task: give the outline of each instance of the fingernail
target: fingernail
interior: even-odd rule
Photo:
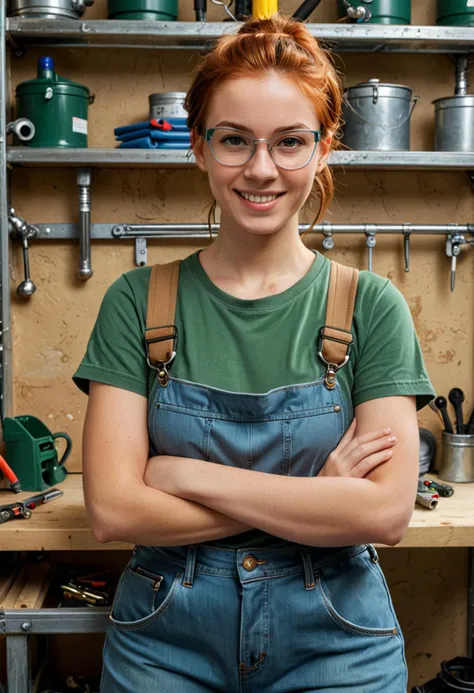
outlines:
[[[383,431],[386,435],[387,434],[391,432],[391,429],[388,427],[386,428],[384,428]]]
[[[388,438],[388,442],[393,443],[397,441],[397,437],[396,436],[392,436]]]

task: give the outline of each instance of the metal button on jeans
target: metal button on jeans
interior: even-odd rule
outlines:
[[[256,566],[258,562],[255,556],[249,554],[244,558],[243,563],[243,567],[248,571],[252,571]]]

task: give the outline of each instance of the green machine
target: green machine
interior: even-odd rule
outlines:
[[[169,21],[176,21],[178,16],[178,0],[108,0],[108,19],[131,20],[146,20]]]
[[[18,478],[23,491],[42,491],[63,481],[68,473],[64,465],[72,449],[72,441],[67,433],[52,433],[42,421],[32,415],[24,415],[15,417],[6,417],[3,424],[3,439],[6,445],[6,460]],[[64,438],[66,442],[66,448],[60,460],[54,442],[56,438]]]
[[[366,23],[373,23],[391,25],[403,25],[410,24],[411,20],[411,0],[338,0],[338,8],[339,18],[343,18],[347,16],[347,10],[349,5],[355,9],[360,7],[366,10],[370,13],[370,18]],[[359,20],[365,23],[367,20]]]
[[[463,26],[474,26],[474,2],[471,0],[437,0],[437,25]]]
[[[32,147],[72,147],[76,148],[87,147],[88,117],[88,106],[95,98],[89,94],[89,89],[83,85],[75,83],[62,77],[55,73],[53,59],[49,57],[39,57],[37,65],[37,78],[20,83],[16,88],[17,110],[17,118],[28,118],[35,125],[35,136],[26,143],[18,141],[17,144],[25,144]]]

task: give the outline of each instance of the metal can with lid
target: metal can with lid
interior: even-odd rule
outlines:
[[[183,105],[186,96],[186,92],[160,92],[158,93],[153,93],[149,95],[149,111],[150,119],[157,119],[169,117],[182,117],[187,118],[188,114]]]
[[[94,99],[86,86],[71,81],[55,73],[53,59],[49,57],[39,57],[37,65],[37,78],[20,83],[16,88],[17,118],[26,118],[34,123],[35,131],[35,137],[24,144],[33,147],[87,147],[88,121],[88,106]]]
[[[343,143],[351,149],[369,151],[408,151],[410,147],[410,118],[417,101],[417,96],[412,100],[412,91],[410,87],[404,85],[381,83],[379,79],[374,78],[365,83],[360,83],[347,88],[344,93],[342,117],[344,122],[343,135]]]
[[[10,8],[9,15],[25,18],[42,19],[54,19],[58,18],[71,19],[80,19],[87,8],[93,5],[94,0],[10,0]]]

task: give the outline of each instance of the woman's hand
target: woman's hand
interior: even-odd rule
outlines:
[[[390,428],[381,429],[354,438],[356,422],[355,417],[351,424],[335,449],[331,452],[318,476],[327,477],[342,477],[363,478],[371,471],[391,458],[393,448],[397,441],[395,436],[389,437]]]
[[[152,456],[148,461],[144,476],[144,481],[147,486],[163,491],[169,494],[182,497],[180,492],[184,489],[184,475],[191,473],[191,467],[195,468],[199,461],[188,458],[164,455]]]

